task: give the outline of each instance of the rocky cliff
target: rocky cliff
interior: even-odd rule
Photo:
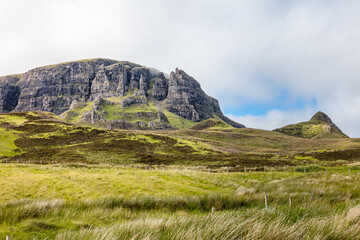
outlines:
[[[225,117],[221,111],[217,100],[206,95],[197,81],[183,71],[177,69],[169,74],[171,79],[167,79],[163,73],[151,68],[128,62],[105,59],[92,59],[65,63],[37,68],[31,70],[23,74],[0,77],[0,112],[23,111],[48,111],[72,120],[94,123],[100,122],[109,127],[114,126],[121,126],[116,128],[142,128],[162,129],[172,127],[167,116],[163,112],[168,112],[187,120],[197,122],[211,118],[218,118],[235,127],[240,128],[244,126]],[[140,120],[136,119],[140,115]],[[138,114],[142,112],[147,114]]]

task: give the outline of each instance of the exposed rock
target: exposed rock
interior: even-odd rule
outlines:
[[[122,103],[122,107],[124,108],[128,107],[132,105],[142,104],[146,104],[147,102],[145,98],[139,97],[128,97],[124,99]]]
[[[0,112],[4,112],[5,113],[14,110],[18,103],[18,99],[21,91],[19,86],[16,85],[20,78],[20,75],[14,75],[16,76],[11,76],[1,77],[0,80],[0,108],[1,106]]]
[[[165,77],[163,73],[158,73],[153,87],[153,91],[152,95],[154,99],[161,101],[163,100],[167,97],[168,93],[168,82]]]
[[[155,121],[151,121],[150,123],[149,121],[148,127],[153,130],[162,130],[169,129],[167,130],[173,129],[175,128],[173,128],[167,124]]]
[[[94,80],[92,81],[91,90],[91,96],[90,94],[91,99],[95,99],[100,96],[104,98],[120,96],[124,96],[127,90],[128,82],[128,73],[129,69],[124,64],[115,64],[105,67],[103,64],[100,68],[96,73]]]
[[[194,121],[199,121],[211,118],[215,115],[235,127],[245,127],[229,119],[222,114],[217,100],[206,95],[196,80],[188,75],[184,71],[177,69],[170,74],[170,80],[166,79],[165,75],[157,70],[145,67],[129,62],[122,62],[106,59],[92,59],[65,63],[33,69],[23,74],[0,77],[0,112],[21,111],[48,111],[59,115],[81,103],[87,103],[94,101],[94,114],[87,111],[82,118],[86,122],[90,116],[103,111],[102,107],[105,103],[109,105],[122,104],[123,109],[135,104],[147,104],[151,101],[161,101],[156,103],[159,111],[162,112],[162,107],[179,116]],[[118,102],[109,101],[105,98],[129,96]],[[149,82],[156,77],[154,84],[151,90]],[[100,121],[97,117],[92,116],[92,121]],[[127,125],[121,122],[116,125]],[[147,95],[151,91],[151,96]]]
[[[188,75],[182,70],[176,69],[175,72],[171,72],[170,76],[169,89],[165,107],[168,110],[184,118],[194,121],[206,120],[207,119],[212,118],[216,115],[232,126],[240,128],[244,127],[243,125],[235,122],[224,116],[220,109],[220,107],[217,100],[211,97],[207,96],[201,88],[200,84],[193,78]]]
[[[328,124],[333,124],[333,123],[329,116],[324,113],[320,111],[316,113],[310,120],[311,121],[319,121],[324,122]]]

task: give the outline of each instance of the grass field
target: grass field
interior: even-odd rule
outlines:
[[[357,166],[336,168],[307,167],[303,173],[301,168],[289,168],[283,171],[253,172],[234,172],[210,173],[197,170],[177,170],[176,166],[166,169],[148,170],[100,165],[46,165],[0,164],[0,239],[10,236],[14,239],[358,239],[360,235],[360,187],[358,183],[360,179],[360,170]],[[264,196],[268,194],[268,208],[265,209]],[[289,207],[290,197],[293,203]],[[214,206],[214,213],[210,214]]]
[[[12,239],[290,239],[360,239],[360,168],[358,164],[360,157],[360,139],[341,138],[337,139],[309,139],[296,137],[277,132],[254,129],[238,129],[228,128],[216,120],[209,120],[189,129],[173,131],[115,131],[68,124],[49,112],[26,112],[20,113],[0,114],[0,240],[10,235]],[[263,202],[268,195],[268,208]]]

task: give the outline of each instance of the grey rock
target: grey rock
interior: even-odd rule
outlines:
[[[150,121],[148,125],[148,129],[149,128],[153,130],[164,130],[168,129],[166,130],[175,129],[167,124],[155,121]]]
[[[146,99],[142,97],[129,97],[125,98],[122,102],[122,107],[124,108],[128,107],[132,105],[145,104],[147,103]]]
[[[20,95],[21,90],[19,86],[16,85],[17,83],[20,79],[20,75],[16,75],[12,76],[0,77],[0,108],[1,106],[0,112],[9,112],[13,110],[14,110],[18,103],[18,99]]]
[[[101,122],[102,118],[93,117],[101,111],[104,104],[120,104],[106,100],[106,98],[128,96],[121,103],[123,108],[138,104],[147,104],[150,99],[156,100],[160,107],[159,112],[161,112],[163,104],[167,110],[184,118],[194,121],[200,121],[217,116],[233,126],[239,128],[244,126],[225,117],[221,111],[217,100],[205,94],[200,85],[196,80],[181,70],[177,69],[170,74],[170,81],[158,70],[141,66],[137,64],[106,59],[92,59],[65,63],[33,69],[23,74],[0,77],[0,112],[21,111],[48,111],[59,115],[80,103],[94,101],[94,114],[86,113],[83,119],[88,121],[90,114],[92,120]],[[114,122],[109,125],[128,126],[122,122]],[[159,122],[167,122],[165,115],[161,115]],[[150,90],[150,81],[154,81],[154,85]],[[151,90],[151,96],[147,95]]]
[[[165,77],[163,73],[158,73],[153,87],[153,91],[152,95],[154,99],[156,99],[160,101],[164,100],[167,97],[168,93],[168,81]]]

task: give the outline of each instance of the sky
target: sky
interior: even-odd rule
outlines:
[[[197,79],[206,93],[218,99],[224,114],[249,127],[271,130],[289,124],[308,120],[318,111],[326,112],[343,132],[352,137],[360,137],[360,1],[356,0],[185,0],[178,1],[167,0],[0,0],[0,75],[21,73],[36,67],[68,61],[91,58],[106,58],[130,61],[169,73],[178,67]]]

